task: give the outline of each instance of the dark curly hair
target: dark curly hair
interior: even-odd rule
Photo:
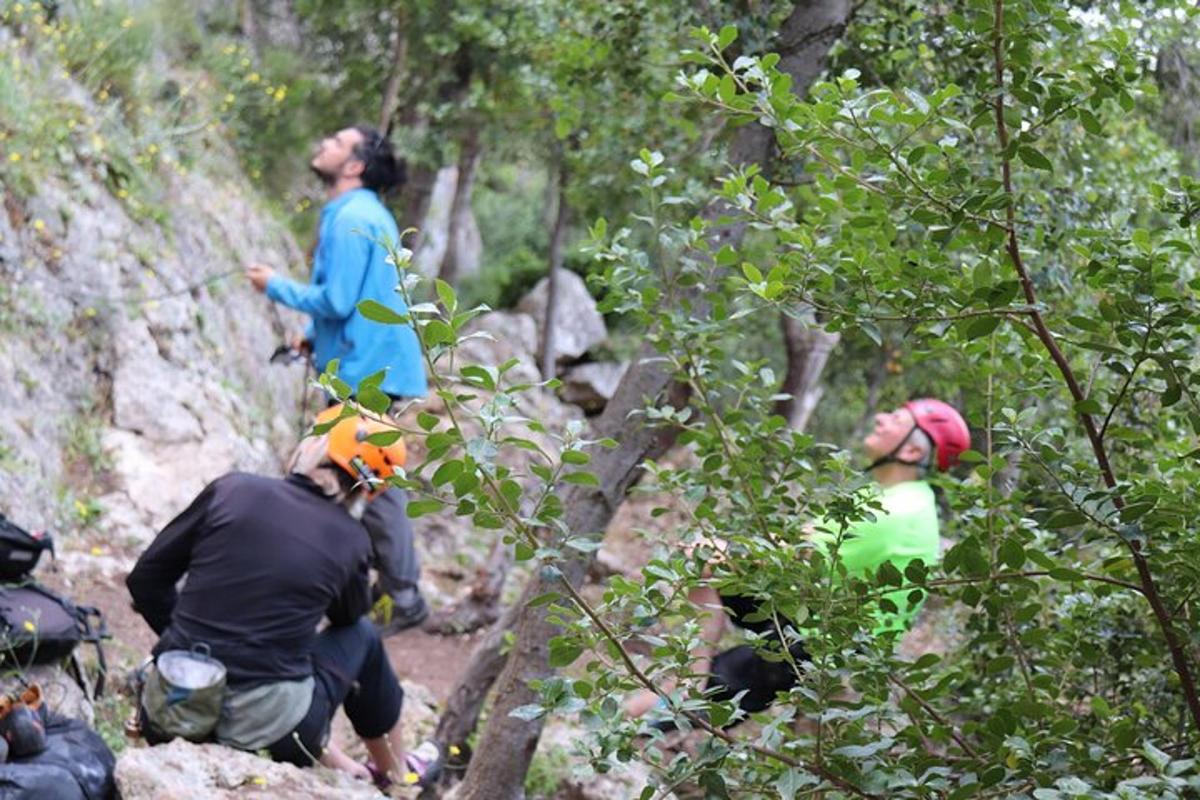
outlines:
[[[402,159],[397,159],[390,141],[384,134],[374,128],[366,126],[356,126],[353,128],[361,134],[363,140],[353,149],[353,157],[364,163],[364,170],[361,177],[364,187],[382,194],[403,185],[406,179],[406,165]]]

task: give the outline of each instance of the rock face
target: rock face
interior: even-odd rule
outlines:
[[[368,783],[355,780],[345,774],[321,768],[301,769],[292,765],[273,762],[250,754],[213,744],[197,745],[181,740],[175,740],[166,745],[125,749],[119,757],[116,769],[116,782],[122,800],[214,800],[229,798],[265,800],[279,798],[291,800],[378,800],[384,796]]]
[[[607,338],[607,332],[604,321],[587,289],[583,279],[573,272],[560,268],[558,278],[558,295],[555,313],[555,345],[556,361],[575,360]],[[539,343],[541,334],[540,328],[545,316],[548,286],[548,279],[544,278],[518,303],[517,310],[531,316],[539,327]]]
[[[160,224],[136,218],[98,181],[81,169],[72,175],[73,184],[47,179],[29,199],[8,198],[0,221],[0,405],[10,411],[0,416],[0,508],[25,526],[65,533],[93,525],[111,541],[141,543],[179,511],[208,481],[231,469],[278,473],[280,456],[294,442],[302,370],[267,366],[267,358],[277,342],[303,322],[298,315],[269,311],[267,300],[252,290],[239,272],[250,258],[299,269],[302,258],[291,236],[238,188],[238,177],[165,176],[172,201],[167,219]]]
[[[599,413],[614,395],[621,379],[629,367],[628,362],[591,362],[570,367],[562,375],[563,384],[559,393],[564,401],[580,406],[588,413]]]

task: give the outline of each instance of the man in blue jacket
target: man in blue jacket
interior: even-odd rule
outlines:
[[[395,400],[424,396],[428,389],[417,336],[410,326],[386,325],[367,320],[356,308],[361,301],[374,300],[403,315],[407,309],[396,289],[398,277],[382,241],[399,244],[400,233],[392,216],[379,197],[404,179],[388,138],[370,127],[348,127],[322,140],[309,166],[326,186],[328,200],[321,213],[310,283],[304,284],[277,274],[271,267],[253,263],[246,272],[253,286],[273,300],[312,317],[304,335],[292,343],[299,351],[312,353],[317,369],[323,371],[332,360],[338,360],[338,377],[354,389],[368,376],[386,369],[381,389]],[[381,592],[393,599],[386,634],[420,623],[429,612],[417,586],[419,566],[413,544],[413,532],[406,514],[406,494],[393,488],[371,505],[363,521],[371,536]]]

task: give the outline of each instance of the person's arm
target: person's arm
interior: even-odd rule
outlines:
[[[195,537],[204,526],[217,481],[213,481],[193,501],[190,506],[164,528],[141,556],[125,581],[133,601],[133,607],[160,636],[169,624],[177,598],[176,584],[188,569]]]
[[[266,283],[266,293],[272,300],[314,317],[337,319],[345,319],[353,313],[359,301],[365,274],[369,264],[372,244],[364,222],[355,217],[344,221],[339,220],[323,245],[322,260],[329,265],[324,283],[303,283],[275,274]]]
[[[364,559],[332,602],[327,610],[326,615],[332,627],[340,627],[353,624],[370,610],[369,571],[368,561]]]

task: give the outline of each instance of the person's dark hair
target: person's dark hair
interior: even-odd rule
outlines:
[[[364,126],[355,126],[355,130],[362,135],[363,141],[354,147],[353,156],[364,163],[364,170],[361,177],[364,187],[382,194],[405,183],[406,170],[404,161],[396,158],[392,145],[388,138],[375,128]]]

